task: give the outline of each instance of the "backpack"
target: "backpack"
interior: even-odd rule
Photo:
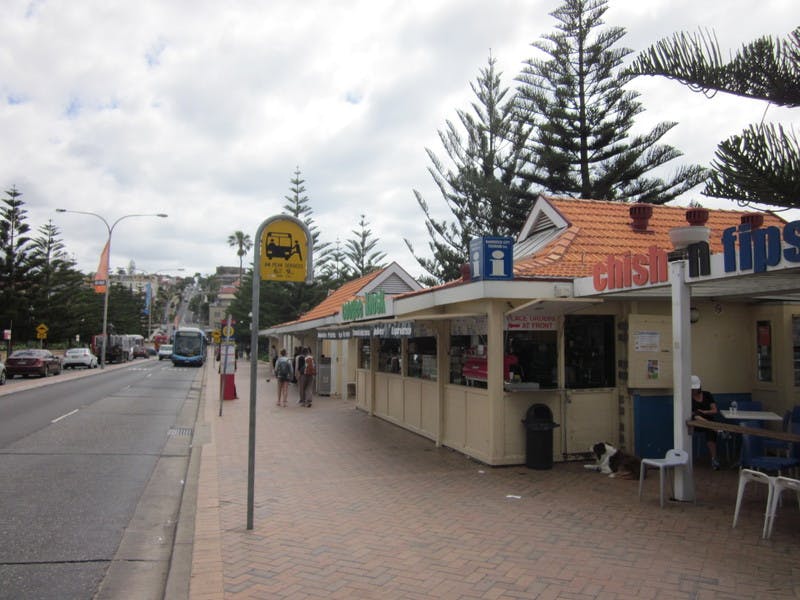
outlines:
[[[310,355],[305,358],[305,376],[312,376],[316,375],[315,365],[314,360]]]
[[[291,371],[291,365],[287,359],[279,359],[276,364],[276,376],[279,378],[277,379],[286,380],[290,379]]]
[[[305,371],[306,361],[305,357],[302,355],[298,355],[296,359],[296,370],[298,375],[302,375]]]

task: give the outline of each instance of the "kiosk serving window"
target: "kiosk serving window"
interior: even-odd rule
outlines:
[[[565,384],[567,388],[615,387],[615,364],[614,317],[609,315],[566,315],[564,329],[565,341]]]
[[[371,337],[364,337],[362,338],[358,338],[358,364],[360,369],[370,369],[371,363]]]
[[[394,373],[398,374],[402,372],[401,346],[401,340],[398,338],[381,338],[378,359],[377,370],[381,372]]]
[[[487,318],[483,316],[455,319],[451,324],[449,344],[449,383],[486,388],[487,366]]]
[[[557,331],[517,331],[515,332],[506,332],[506,371],[505,380],[517,383],[527,383],[536,384],[540,388],[557,388]]]
[[[463,369],[469,352],[472,346],[472,341],[470,335],[451,335],[450,339],[449,362],[449,382],[453,384],[464,384],[465,380],[463,374]]]
[[[407,376],[437,381],[437,350],[436,337],[430,337],[413,337],[408,339],[407,350]]]

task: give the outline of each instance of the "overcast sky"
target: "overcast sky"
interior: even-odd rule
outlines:
[[[0,132],[0,183],[4,192],[14,186],[22,193],[32,230],[52,220],[81,270],[94,272],[108,231],[96,217],[55,213],[56,207],[98,213],[110,223],[130,213],[169,213],[169,219],[129,218],[117,224],[112,237],[111,267],[127,267],[130,261],[147,271],[212,273],[217,265],[239,264],[226,238],[238,229],[254,237],[260,222],[281,212],[295,169],[299,166],[322,241],[347,240],[363,212],[382,251],[416,277],[422,272],[402,241],[408,237],[419,253],[427,254],[427,233],[412,190],[418,189],[441,217],[442,200],[428,173],[427,147],[445,158],[436,133],[473,99],[470,88],[491,52],[508,88],[533,51],[529,44],[555,28],[552,12],[560,0],[262,0],[221,2],[217,0],[110,2],[103,0],[2,0],[3,17],[0,21]],[[637,52],[677,31],[713,27],[723,49],[734,50],[763,33],[785,37],[800,21],[798,0],[611,0],[605,23],[628,30],[621,43]],[[684,151],[684,162],[710,163],[717,142],[762,119],[766,104],[719,95],[711,100],[663,78],[641,78],[632,82],[646,110],[636,121],[642,131],[664,120],[680,122],[664,141]],[[770,107],[766,118],[789,124],[789,111]],[[715,206],[697,191],[684,198]]]

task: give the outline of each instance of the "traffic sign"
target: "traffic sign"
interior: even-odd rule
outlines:
[[[223,327],[222,332],[225,337],[229,337],[233,336],[234,332],[234,328],[229,325],[225,325],[227,326]]]
[[[46,334],[49,330],[49,329],[44,323],[40,323],[36,328],[37,333],[44,334]]]
[[[220,331],[216,329],[212,331],[212,338],[214,343],[216,344],[220,342],[221,335]]]
[[[307,280],[309,267],[309,242],[306,228],[297,223],[295,219],[278,218],[271,221],[262,232],[260,242],[260,275],[263,280],[272,281],[292,281],[301,282]]]

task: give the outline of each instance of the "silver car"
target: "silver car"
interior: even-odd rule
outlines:
[[[4,385],[6,381],[6,373],[5,366],[1,361],[0,364],[0,385]]]
[[[161,344],[158,351],[158,359],[161,360],[165,359],[170,359],[172,355],[173,349],[173,345],[167,344]]]
[[[62,360],[62,365],[64,369],[70,368],[81,367],[89,369],[98,368],[98,358],[87,348],[73,348],[66,351]]]

